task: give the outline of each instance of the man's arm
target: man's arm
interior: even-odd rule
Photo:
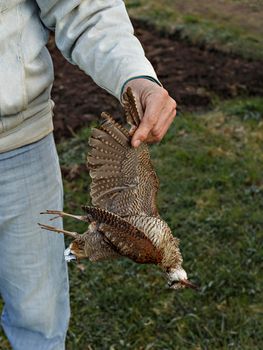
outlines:
[[[43,22],[48,28],[55,31],[55,38],[57,46],[67,60],[77,65],[89,75],[100,86],[108,91],[120,100],[123,87],[128,80],[127,86],[132,87],[144,113],[142,122],[133,138],[133,145],[137,146],[136,140],[148,140],[148,135],[152,133],[153,141],[159,141],[167,129],[172,118],[168,102],[170,98],[166,91],[157,84],[158,79],[152,66],[145,56],[141,45],[138,40],[133,34],[133,30],[123,0],[36,0],[40,9],[40,15]],[[145,79],[129,79],[140,76],[148,76],[157,82]]]

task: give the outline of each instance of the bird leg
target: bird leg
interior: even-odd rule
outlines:
[[[73,232],[57,228],[56,227],[43,224],[38,223],[38,224],[41,228],[42,229],[43,229],[59,233],[63,233],[63,234],[75,239],[81,237],[81,235],[79,233],[75,232]]]
[[[42,214],[52,214],[57,215],[49,220],[52,221],[60,217],[65,217],[65,216],[73,218],[77,220],[83,221],[87,221],[87,217],[85,216],[81,216],[73,215],[68,213],[62,212],[64,211],[52,210],[47,210],[44,212],[39,213]]]

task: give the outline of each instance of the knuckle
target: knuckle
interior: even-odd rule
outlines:
[[[151,113],[148,118],[148,123],[151,127],[153,125],[156,118],[155,114]]]
[[[159,135],[159,133],[160,133],[158,129],[153,129],[151,132],[152,136],[157,137],[155,136]]]
[[[171,99],[171,104],[173,109],[176,109],[177,105],[176,101],[173,99]]]
[[[162,140],[162,134],[158,133],[160,134],[155,135],[155,140],[158,142]]]
[[[152,125],[154,120],[154,114],[152,112],[148,111],[149,112],[145,113],[144,117],[143,115],[142,123],[141,123],[145,128]]]
[[[167,90],[163,88],[162,90],[162,94],[163,98],[167,98],[169,95],[169,94]]]
[[[157,141],[157,142],[161,140],[163,135],[162,134],[159,130],[153,130],[152,133],[152,135],[155,141]]]
[[[138,139],[141,139],[139,140],[144,141],[147,137],[148,133],[146,132],[141,133],[139,136],[138,134]]]
[[[155,114],[151,114],[148,119],[148,121],[147,125],[148,129],[147,131],[148,131],[153,128],[156,123],[158,119],[158,118]]]

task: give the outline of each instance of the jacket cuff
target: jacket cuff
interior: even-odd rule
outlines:
[[[140,76],[135,76],[130,78],[126,80],[122,86],[120,96],[120,102],[122,99],[122,97],[126,84],[131,81],[137,79],[146,79],[156,83],[160,86],[162,87],[162,85],[160,81],[151,76],[145,75],[138,75]]]

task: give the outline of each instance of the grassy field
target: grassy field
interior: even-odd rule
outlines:
[[[160,28],[171,33],[175,33],[183,39],[188,40],[192,43],[200,45],[205,45],[230,53],[236,53],[245,57],[259,59],[263,59],[263,0],[232,0],[210,1],[202,0],[198,1],[192,0],[125,0],[131,16],[156,25]]]
[[[181,248],[184,258],[184,265],[191,279],[199,283],[202,289],[199,293],[189,290],[177,293],[167,289],[165,278],[157,267],[139,266],[127,260],[95,264],[83,261],[80,265],[70,264],[72,318],[68,338],[68,350],[79,349],[214,349],[263,349],[262,316],[263,308],[261,291],[262,283],[261,268],[263,228],[263,101],[259,99],[243,101],[239,100],[226,103],[219,109],[202,115],[180,115],[164,140],[159,146],[152,147],[152,157],[161,181],[159,200],[160,213],[167,220],[175,235],[181,239]],[[60,158],[64,171],[69,170],[65,182],[65,200],[68,211],[78,213],[80,205],[89,201],[89,178],[87,173],[78,173],[78,166],[85,163],[89,129],[83,129],[77,137],[59,146]],[[83,225],[66,220],[65,227],[81,232],[86,229]]]

